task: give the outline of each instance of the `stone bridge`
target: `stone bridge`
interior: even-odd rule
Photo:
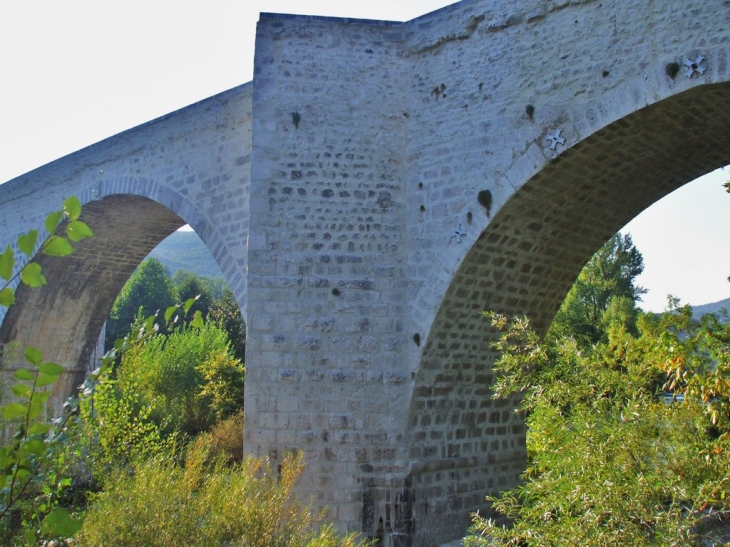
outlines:
[[[148,251],[178,227],[188,222],[212,251],[233,290],[247,321],[246,440],[249,451],[278,460],[287,450],[304,450],[308,465],[299,490],[328,511],[341,529],[360,530],[390,546],[431,546],[464,534],[471,510],[486,510],[484,496],[514,485],[525,465],[525,429],[511,402],[491,398],[493,352],[481,309],[528,315],[543,332],[584,263],[605,240],[652,203],[696,177],[730,163],[729,2],[721,0],[520,0],[466,0],[405,23],[262,14],[257,30],[254,81],[99,143],[0,186],[0,222],[4,242],[35,225],[71,193],[83,200],[85,218],[97,234],[68,259],[43,259],[50,285],[39,291],[18,290],[19,303],[3,319],[0,338],[34,344],[73,373],[83,368],[107,312],[124,282]]]

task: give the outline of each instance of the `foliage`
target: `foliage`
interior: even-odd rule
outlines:
[[[80,404],[82,436],[80,440],[87,455],[86,464],[90,471],[97,479],[102,478],[111,468],[125,465],[141,457],[151,457],[159,453],[174,443],[174,439],[165,442],[159,425],[153,422],[150,418],[152,407],[141,403],[135,393],[143,387],[138,374],[126,375],[120,379],[113,377],[108,369],[101,378],[92,395],[83,399]],[[130,350],[127,354],[140,352],[138,347]]]
[[[574,337],[584,346],[606,339],[609,327],[617,321],[633,330],[637,313],[636,302],[647,290],[635,284],[636,277],[643,271],[643,257],[633,244],[631,236],[618,233],[606,242],[584,267],[565,299],[555,318],[548,334],[548,338],[556,338],[568,335]]]
[[[243,461],[244,435],[244,415],[241,410],[214,425],[210,432],[204,434],[207,443],[213,455],[216,456],[220,455],[228,461]]]
[[[154,315],[159,311],[168,309],[176,303],[177,297],[169,277],[160,261],[154,258],[149,258],[142,262],[130,277],[112,306],[107,322],[106,331],[106,347],[110,348],[115,340],[122,338],[128,333],[135,319],[140,312],[145,317]]]
[[[187,547],[221,545],[248,547],[326,547],[330,546],[353,547],[363,544],[352,537],[338,538],[330,526],[317,528],[321,521],[312,515],[311,510],[293,499],[292,488],[303,467],[302,455],[287,455],[278,476],[266,462],[251,457],[230,466],[220,458],[212,458],[202,441],[192,445],[183,466],[176,463],[175,457],[161,456],[138,462],[134,474],[122,469],[115,475],[107,490],[96,497],[77,539],[78,546],[124,545],[128,547]]]
[[[3,418],[15,425],[15,433],[10,441],[0,448],[0,535],[8,537],[14,527],[13,519],[24,518],[32,521],[25,531],[26,541],[34,542],[38,533],[47,537],[71,536],[81,524],[70,517],[64,509],[36,502],[33,496],[45,480],[62,439],[69,412],[53,426],[41,422],[49,395],[48,387],[57,381],[64,368],[54,362],[45,362],[40,351],[28,346],[24,352],[26,367],[18,369],[13,376],[20,382],[11,387],[16,400],[3,405],[0,410]],[[46,284],[41,267],[35,260],[42,254],[50,256],[67,256],[73,252],[72,244],[93,236],[92,231],[80,218],[81,204],[77,198],[71,197],[64,201],[62,210],[47,214],[44,224],[47,236],[38,246],[39,232],[34,229],[18,237],[16,244],[18,250],[27,257],[27,262],[23,265],[9,244],[0,256],[0,275],[4,283],[0,289],[0,306],[8,307],[15,304],[14,284],[18,281],[34,289]],[[56,233],[64,220],[63,234]]]
[[[209,407],[218,422],[238,412],[243,409],[244,399],[244,386],[245,366],[228,351],[219,350],[211,352],[208,356],[197,368],[198,372],[202,375],[202,384],[198,393],[203,399],[209,401]]]
[[[177,430],[186,435],[195,435],[210,428],[216,420],[243,408],[238,402],[243,398],[243,367],[229,354],[227,334],[212,323],[199,328],[185,327],[175,330],[168,335],[157,335],[151,337],[135,351],[126,353],[116,372],[117,379],[115,392],[121,400],[137,401],[138,408],[145,409],[145,420],[153,421],[165,436]],[[214,386],[204,387],[206,377],[216,382]],[[99,413],[99,420],[108,421],[112,420]],[[133,413],[128,419],[135,419]]]
[[[527,415],[529,464],[522,485],[489,499],[497,512],[510,519],[514,525],[505,528],[478,516],[467,545],[490,545],[488,537],[512,546],[577,545],[696,545],[700,538],[712,539],[715,523],[730,516],[730,430],[728,426],[730,326],[713,317],[692,323],[689,307],[659,317],[640,315],[635,336],[622,326],[609,329],[606,340],[586,349],[569,337],[553,343],[541,343],[526,321],[491,315],[492,323],[503,332],[495,347],[503,353],[494,368],[500,376],[496,388],[499,397],[521,392],[524,396],[520,410]],[[660,388],[672,390],[667,396]]]
[[[245,362],[246,327],[238,304],[235,299],[232,291],[228,289],[224,292],[223,296],[215,301],[210,309],[208,317],[209,321],[213,322],[226,331],[229,338],[234,356],[242,362]]]
[[[213,302],[213,295],[210,283],[208,279],[199,277],[192,273],[182,270],[178,270],[172,278],[172,282],[177,292],[178,300],[185,301],[190,298],[195,298],[196,302],[191,309],[193,312],[200,311],[203,317],[207,317],[209,309]]]

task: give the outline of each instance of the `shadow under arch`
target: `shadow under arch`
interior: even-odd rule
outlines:
[[[698,86],[648,106],[610,124],[560,154],[512,194],[468,252],[449,285],[423,347],[409,409],[411,486],[415,494],[414,517],[417,521],[440,519],[446,527],[461,531],[468,523],[468,512],[485,508],[484,496],[515,485],[526,464],[525,431],[523,419],[513,411],[515,401],[495,400],[491,397],[493,350],[489,347],[494,335],[478,312],[491,310],[509,315],[527,315],[538,332],[544,333],[583,266],[607,239],[650,205],[688,182],[730,162],[730,83]],[[438,515],[430,514],[425,498],[444,500]]]
[[[131,274],[152,249],[186,222],[166,205],[144,196],[132,194],[112,194],[84,204],[81,218],[93,229],[94,237],[74,244],[75,250],[72,255],[63,258],[40,256],[37,261],[41,265],[48,284],[38,289],[30,289],[24,285],[18,286],[16,294],[17,303],[9,309],[0,327],[0,344],[16,343],[19,349],[31,345],[41,350],[45,360],[52,360],[67,368],[61,381],[54,385],[51,398],[53,411],[59,411],[62,403],[84,379],[91,354],[109,309]],[[13,350],[3,363],[4,374],[8,374],[24,363]]]

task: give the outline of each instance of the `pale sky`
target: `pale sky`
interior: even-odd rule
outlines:
[[[73,151],[217,93],[252,80],[255,27],[259,12],[297,13],[403,21],[453,3],[449,0],[320,0],[128,0],[112,2],[97,0],[4,0],[0,2],[0,183],[8,180]],[[689,185],[637,219],[628,226],[647,266],[639,283],[651,289],[644,299],[646,309],[662,310],[668,292],[694,305],[730,298],[730,195],[719,185],[730,177],[722,173],[709,181]]]

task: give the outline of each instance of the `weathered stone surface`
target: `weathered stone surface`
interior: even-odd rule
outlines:
[[[722,1],[569,0],[505,2],[466,0],[409,22],[395,23],[263,14],[258,26],[254,82],[96,145],[0,186],[0,224],[7,239],[37,223],[68,194],[79,194],[100,236],[79,254],[72,269],[89,272],[73,290],[59,265],[60,281],[36,297],[28,293],[2,324],[1,336],[46,337],[45,351],[72,366],[81,359],[114,295],[142,255],[129,249],[148,249],[183,221],[191,223],[212,250],[232,285],[247,320],[246,441],[250,451],[279,460],[287,450],[304,450],[308,464],[299,491],[328,509],[340,528],[363,531],[390,546],[432,546],[459,536],[467,528],[469,511],[486,510],[484,496],[515,484],[525,464],[525,429],[511,402],[491,399],[491,334],[478,313],[484,309],[528,315],[544,331],[583,264],[608,237],[656,200],[698,176],[730,162],[730,87],[727,67],[730,5]],[[666,65],[704,56],[703,74],[668,76]]]

